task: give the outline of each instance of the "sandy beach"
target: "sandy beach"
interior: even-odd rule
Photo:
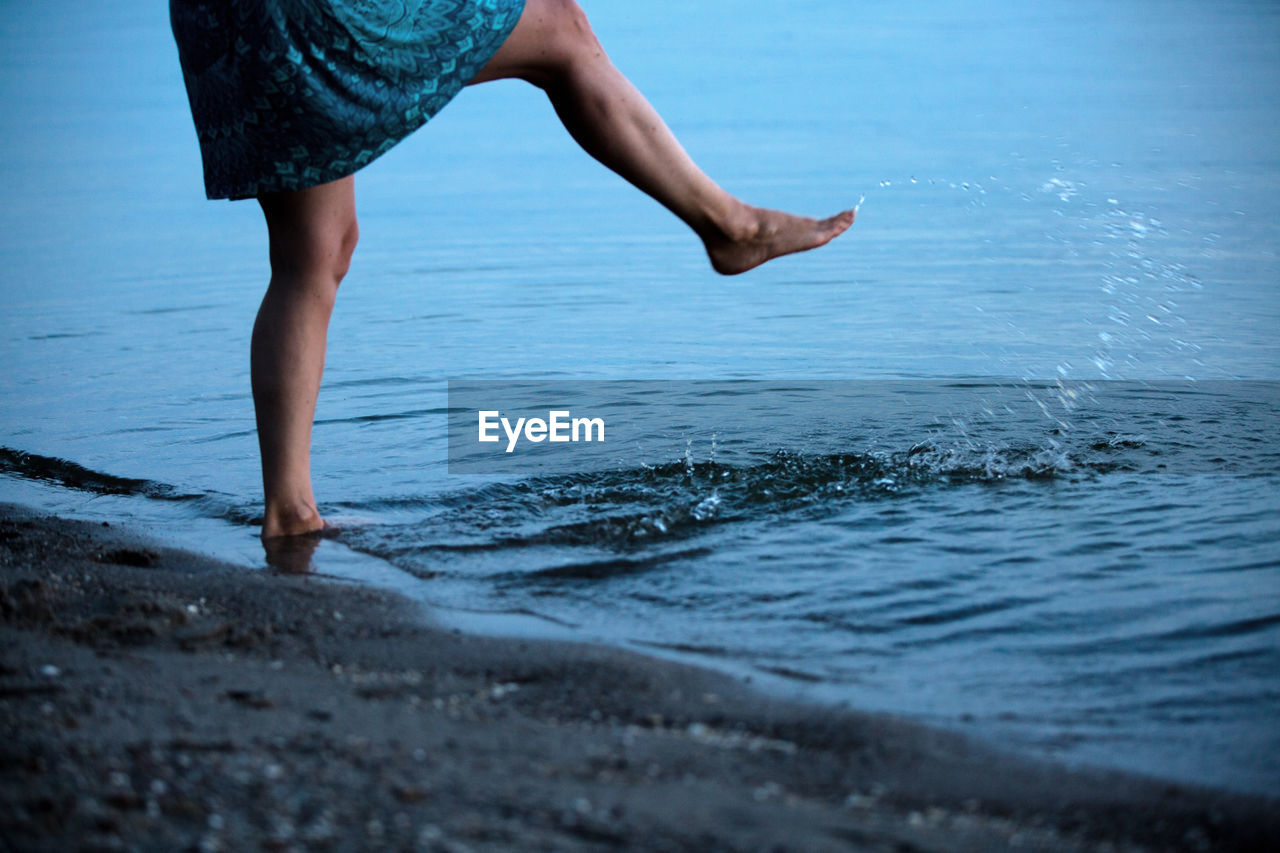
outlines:
[[[5,505],[0,513],[0,727],[0,847],[6,850],[561,850],[1280,850],[1277,802],[1185,787],[1110,772],[1076,771],[1011,757],[951,734],[882,716],[804,706],[769,697],[726,675],[597,646],[470,636],[433,626],[428,612],[395,595],[322,580],[252,571],[158,546],[114,525],[76,523]]]

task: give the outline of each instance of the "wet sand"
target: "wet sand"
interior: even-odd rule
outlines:
[[[0,508],[0,850],[200,850],[408,849],[433,851],[552,850],[1247,850],[1280,849],[1280,810],[1276,801],[1192,788],[1112,772],[1078,771],[1012,757],[957,736],[889,717],[801,705],[766,696],[730,676],[599,646],[468,636],[434,626],[419,606],[392,594],[306,577],[250,571],[155,545],[119,528],[48,518],[11,505]]]

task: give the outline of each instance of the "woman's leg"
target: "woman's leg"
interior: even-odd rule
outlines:
[[[775,257],[822,246],[849,227],[855,219],[851,209],[821,221],[748,206],[726,193],[695,165],[648,102],[612,64],[592,32],[584,13],[574,0],[529,0],[514,31],[472,83],[504,78],[521,78],[545,90],[567,130],[588,153],[667,207],[691,227],[703,241],[714,269],[724,274],[741,273]]]
[[[353,176],[305,190],[265,195],[259,198],[269,230],[271,278],[254,326],[251,347],[251,374],[262,462],[265,502],[262,536],[266,538],[311,532],[324,526],[316,507],[310,476],[311,429],[324,365],[327,330],[339,283],[347,271],[358,238]]]

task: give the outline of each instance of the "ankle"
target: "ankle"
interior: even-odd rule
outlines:
[[[722,210],[708,214],[704,226],[700,231],[703,241],[708,244],[741,244],[753,242],[759,235],[762,223],[759,210],[744,203],[735,200]]]
[[[261,535],[263,539],[281,536],[291,536],[313,532],[324,528],[324,522],[313,502],[298,501],[280,505],[269,505],[264,513]]]

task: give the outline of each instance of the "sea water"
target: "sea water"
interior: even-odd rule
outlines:
[[[577,635],[729,667],[812,699],[910,715],[1033,753],[1252,791],[1274,791],[1280,726],[1280,385],[1280,9],[1267,2],[821,3],[600,3],[583,3],[611,56],[660,110],[695,159],[727,189],[755,203],[820,214],[859,204],[855,228],[828,248],[728,280],[714,275],[683,225],[576,149],[537,90],[511,81],[467,90],[427,127],[357,177],[362,243],[339,296],[315,430],[314,472],[320,501],[365,582],[389,584],[452,612],[518,613]],[[256,204],[203,201],[198,152],[162,3],[66,3],[57,11],[16,3],[0,11],[0,249],[3,331],[0,335],[0,496],[88,518],[128,518],[173,540],[259,566],[260,487],[248,373],[248,335],[267,275],[265,233]],[[645,381],[636,408],[703,415],[668,420],[675,448],[621,448],[607,463],[450,474],[448,380],[531,382]],[[697,381],[742,382],[778,405],[715,425],[720,401]]]

